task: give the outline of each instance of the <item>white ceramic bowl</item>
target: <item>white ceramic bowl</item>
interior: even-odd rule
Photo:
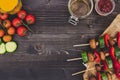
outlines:
[[[112,13],[113,12],[115,8],[115,4],[114,0],[111,0],[113,7],[111,11],[107,13],[104,13],[99,10],[98,5],[99,0],[95,3],[95,9],[98,14],[102,16],[106,16]]]

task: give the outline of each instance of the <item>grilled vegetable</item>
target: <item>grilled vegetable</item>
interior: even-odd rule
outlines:
[[[82,57],[82,59],[84,63],[88,62],[88,59],[87,52],[83,51],[81,55]]]
[[[106,61],[109,69],[112,69],[113,67],[113,63],[111,57],[107,56],[109,57],[106,57]]]
[[[89,43],[91,48],[94,49],[96,49],[97,45],[96,47],[96,40],[95,39],[91,39]]]
[[[119,49],[120,47],[120,32],[118,32],[117,35],[117,42]]]
[[[119,49],[116,45],[115,50],[115,55],[117,59],[120,58],[120,47]]]
[[[109,35],[107,34],[106,35],[105,33],[104,38],[105,45],[108,49],[109,45]]]
[[[102,72],[101,76],[102,74],[102,80],[108,80],[107,76],[105,72]]]
[[[102,37],[100,38],[99,39],[99,45],[101,49],[105,47],[105,45],[104,38]]]

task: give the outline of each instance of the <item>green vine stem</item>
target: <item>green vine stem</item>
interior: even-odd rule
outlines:
[[[29,26],[22,21],[23,25],[30,31],[33,33],[33,32],[29,27]]]

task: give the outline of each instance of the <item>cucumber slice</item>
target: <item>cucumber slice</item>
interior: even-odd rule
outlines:
[[[4,54],[6,52],[5,43],[1,43],[0,46],[0,54]]]
[[[9,52],[14,52],[17,48],[17,43],[13,41],[9,42],[7,42],[6,45],[6,51]]]

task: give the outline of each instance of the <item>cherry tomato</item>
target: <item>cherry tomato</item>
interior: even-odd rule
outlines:
[[[25,19],[28,25],[29,24],[34,24],[35,22],[35,17],[33,15],[29,14],[30,15],[27,15]]]
[[[0,29],[0,37],[3,37],[5,33],[4,30]]]
[[[27,14],[25,10],[20,10],[22,11],[19,11],[17,15],[20,19],[24,19],[25,18]]]
[[[22,22],[20,18],[14,18],[12,22],[12,25],[17,28],[18,26],[22,25]]]
[[[8,18],[8,14],[6,13],[0,13],[0,19],[4,20]]]
[[[19,26],[17,29],[17,34],[20,36],[26,36],[27,34],[27,28],[24,26]]]
[[[7,33],[10,35],[14,35],[15,33],[15,28],[14,27],[10,27],[9,29],[8,27]]]
[[[6,28],[12,27],[11,26],[11,21],[7,19],[8,20],[4,20],[3,22],[3,26]]]

